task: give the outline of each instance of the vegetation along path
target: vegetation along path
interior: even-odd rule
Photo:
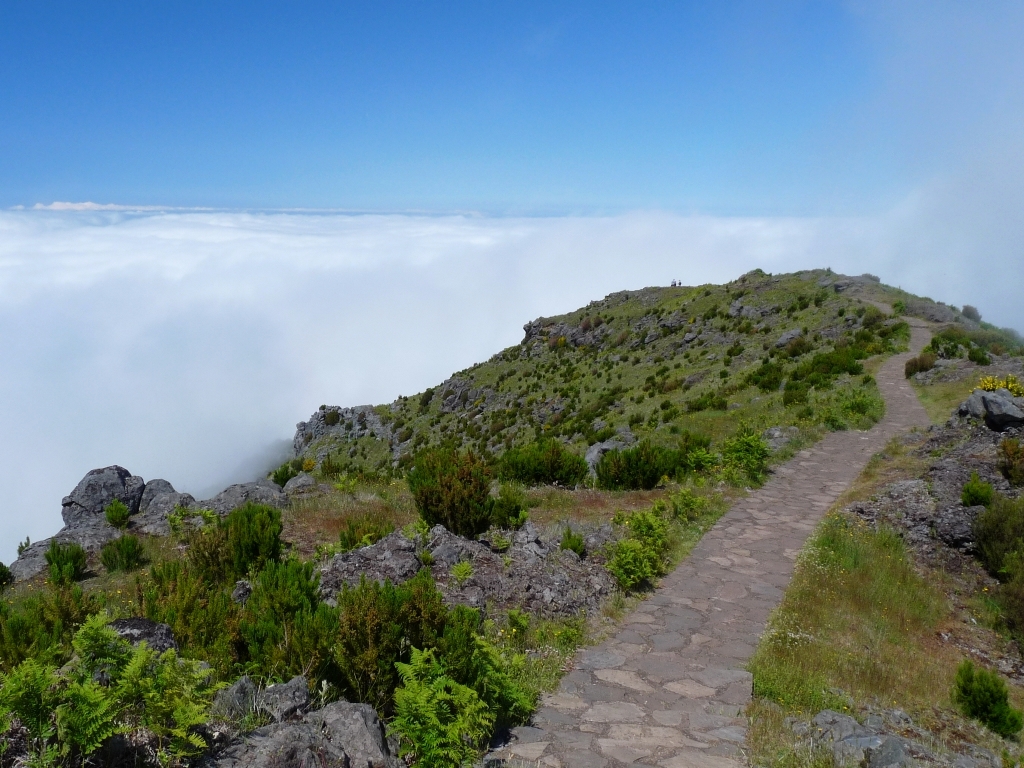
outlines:
[[[873,455],[898,433],[930,422],[903,373],[906,360],[927,344],[931,335],[921,323],[912,326],[911,352],[889,358],[876,376],[887,405],[886,417],[869,432],[834,432],[775,471],[770,481],[735,505],[704,537],[687,560],[663,580],[657,591],[631,614],[614,637],[580,653],[557,693],[547,696],[534,718],[534,727],[520,728],[503,755],[554,768],[612,767],[625,764],[669,768],[735,768],[743,763],[742,750],[746,733],[743,711],[751,698],[752,676],[745,668],[772,609],[777,605],[792,574],[796,555],[816,524]]]

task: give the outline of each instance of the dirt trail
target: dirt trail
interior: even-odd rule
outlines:
[[[685,562],[663,580],[657,591],[628,617],[614,637],[579,654],[556,694],[546,696],[534,719],[534,727],[517,729],[517,740],[499,755],[519,758],[524,764],[562,768],[601,768],[624,765],[670,768],[737,768],[745,763],[741,754],[747,730],[742,712],[751,698],[752,675],[743,668],[753,653],[770,611],[777,605],[791,577],[797,553],[822,516],[866,464],[893,436],[910,428],[928,426],[929,419],[903,374],[904,362],[927,344],[931,335],[923,322],[912,320],[911,352],[894,356],[885,362],[875,378],[888,406],[885,418],[868,432],[834,432],[775,471],[769,482],[740,501],[707,533]]]

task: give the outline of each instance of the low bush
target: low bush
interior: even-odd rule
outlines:
[[[304,461],[300,458],[295,458],[284,463],[270,474],[270,479],[276,484],[282,487],[291,479],[298,475],[302,470]]]
[[[646,583],[658,573],[656,555],[640,541],[629,538],[618,541],[615,547],[606,567],[615,578],[620,588],[629,592]]]
[[[782,365],[765,360],[762,365],[747,375],[746,379],[747,383],[755,386],[763,392],[771,392],[776,391],[781,387],[784,375],[784,369]]]
[[[783,395],[783,404],[787,407],[794,405],[807,403],[809,394],[809,386],[804,382],[790,380],[786,382]]]
[[[998,446],[997,467],[1013,486],[1024,485],[1024,447],[1017,438],[1004,438]]]
[[[448,448],[428,449],[418,455],[408,476],[408,484],[422,519],[431,527],[440,524],[453,533],[470,539],[489,528],[492,503],[490,496],[490,474],[485,463],[471,451],[461,452]]]
[[[696,398],[686,402],[686,408],[687,412],[692,413],[708,410],[720,410],[724,411],[728,409],[728,402],[725,396],[718,392],[708,390]]]
[[[684,487],[670,497],[668,504],[674,518],[689,521],[693,520],[701,516],[707,510],[707,500],[703,497],[697,495],[690,489]]]
[[[983,723],[988,728],[1004,738],[1014,737],[1024,726],[1024,715],[1009,704],[1007,685],[997,673],[975,666],[969,659],[965,659],[958,668],[954,684],[952,698],[964,714]]]
[[[14,578],[8,566],[0,561],[0,593],[2,593],[6,587],[13,583]]]
[[[0,671],[8,672],[23,661],[31,657],[40,663],[61,666],[72,656],[71,642],[74,634],[87,617],[100,609],[97,598],[84,592],[78,584],[39,590],[14,602],[0,601]]]
[[[672,477],[688,471],[702,471],[717,462],[707,450],[710,445],[710,439],[702,435],[685,432],[679,437],[676,449],[656,446],[646,440],[631,448],[607,451],[600,459],[595,469],[598,487],[609,490],[653,489],[664,477]]]
[[[145,560],[144,551],[140,540],[136,536],[128,534],[109,542],[102,547],[100,558],[103,565],[109,572],[130,572],[142,566]]]
[[[978,506],[990,506],[993,500],[994,492],[993,486],[989,483],[981,480],[977,472],[972,472],[970,480],[964,484],[962,491],[961,498],[962,503],[967,507]]]
[[[282,551],[281,533],[283,529],[279,510],[268,505],[246,502],[244,505],[234,510],[220,523],[226,534],[226,548],[231,578],[241,578],[250,573],[260,570],[266,563],[278,560]]]
[[[728,466],[734,467],[742,471],[752,483],[761,483],[768,474],[768,462],[771,452],[769,447],[762,435],[749,427],[743,427],[733,437],[726,440],[722,446],[722,454],[723,462]]]
[[[130,510],[122,501],[115,499],[105,507],[104,512],[105,518],[109,524],[118,529],[123,529],[127,527],[130,516]]]
[[[930,352],[921,352],[923,353],[909,359],[905,364],[905,377],[910,378],[917,373],[931,370],[934,366],[937,359],[936,355]]]
[[[62,545],[54,538],[45,554],[45,559],[49,567],[50,578],[53,583],[61,585],[66,585],[79,580],[85,575],[87,563],[87,555],[84,549],[78,544],[74,542]]]
[[[982,348],[973,345],[968,352],[968,359],[972,362],[980,366],[986,366],[991,365],[991,359]]]
[[[1008,555],[1021,549],[1024,544],[1024,498],[1012,500],[997,494],[986,510],[976,517],[973,526],[973,531],[978,557],[992,575],[1005,579],[1007,575],[1004,570]]]
[[[584,540],[582,535],[573,531],[570,527],[566,527],[563,533],[560,543],[560,549],[572,551],[582,559],[586,553]]]
[[[529,485],[556,484],[567,487],[575,486],[585,479],[589,471],[585,460],[564,446],[558,439],[544,439],[530,444],[510,448],[502,456],[498,464],[498,476],[501,480],[522,482]]]
[[[526,495],[522,487],[515,483],[501,483],[497,497],[491,500],[490,524],[498,528],[509,529],[517,529],[526,523],[528,516],[528,504]]]

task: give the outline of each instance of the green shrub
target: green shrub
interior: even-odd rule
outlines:
[[[0,562],[0,594],[14,581],[13,575],[8,566]]]
[[[338,551],[344,552],[371,545],[384,538],[394,531],[394,525],[371,514],[367,513],[360,516],[349,518],[340,533]]]
[[[923,352],[917,356],[910,358],[905,364],[905,377],[910,378],[916,373],[930,370],[934,367],[936,360],[936,355],[930,352]]]
[[[86,594],[77,584],[41,590],[20,599],[15,603],[0,600],[0,671],[9,671],[30,656],[41,663],[61,666],[70,658],[73,635],[88,616],[99,610],[98,600],[93,596]]]
[[[647,582],[657,574],[657,561],[656,554],[642,542],[631,538],[627,538],[617,542],[613,549],[613,553],[606,566],[609,571],[623,590],[630,591]]]
[[[527,445],[510,448],[503,454],[498,464],[498,477],[503,480],[516,481],[530,485],[549,484],[557,484],[566,487],[575,486],[585,479],[589,470],[585,460],[564,446],[558,439],[544,439]]]
[[[991,365],[991,359],[981,347],[972,346],[968,353],[968,359],[976,364],[980,366],[986,366]]]
[[[65,585],[80,580],[86,573],[87,555],[84,549],[78,544],[73,542],[62,546],[55,538],[44,555],[49,568],[50,578],[53,583],[60,585]]]
[[[221,677],[227,677],[238,658],[238,648],[241,643],[238,633],[239,606],[231,600],[232,581],[225,584],[207,582],[199,570],[187,559],[167,561],[151,566],[147,582],[140,580],[137,586],[137,598],[145,617],[169,625],[182,651],[192,657],[210,663]]]
[[[130,510],[122,501],[115,499],[104,508],[105,518],[109,524],[118,529],[123,529],[127,527],[130,516]]]
[[[300,457],[288,461],[284,463],[270,474],[270,479],[276,484],[282,487],[291,479],[298,475],[303,469],[303,459]]]
[[[1024,447],[1017,438],[1004,438],[998,448],[997,465],[1000,471],[1013,486],[1024,485]]]
[[[977,506],[984,506],[988,507],[992,502],[994,494],[994,490],[991,484],[981,480],[977,472],[972,472],[971,478],[963,487],[961,497],[962,502],[966,507]]]
[[[630,532],[631,538],[641,541],[660,557],[667,546],[668,538],[668,523],[653,510],[640,510],[627,517],[625,523]]]
[[[336,598],[339,614],[337,635],[332,651],[339,674],[342,692],[349,700],[370,703],[385,716],[391,715],[398,678],[394,662],[408,662],[410,647],[434,647],[443,629],[447,612],[428,571],[399,586],[362,579],[355,589],[345,586]]]
[[[486,742],[496,718],[473,689],[458,683],[446,674],[444,668],[431,650],[420,650],[413,648],[410,663],[395,664],[403,685],[395,692],[395,715],[390,727],[400,740],[400,756],[412,760],[418,768],[453,768],[471,765]]]
[[[577,554],[580,558],[584,557],[586,553],[584,540],[581,534],[573,532],[571,528],[566,527],[560,542],[560,550],[569,550]]]
[[[106,569],[111,572],[123,571],[128,572],[136,569],[142,565],[145,559],[144,552],[141,542],[136,536],[128,534],[107,543],[101,549],[101,562]]]
[[[522,487],[515,483],[502,483],[497,497],[492,500],[490,523],[497,528],[510,529],[518,529],[528,521],[528,500]]]
[[[999,735],[1008,738],[1018,733],[1024,725],[1024,715],[1009,704],[1007,685],[997,673],[981,668],[976,668],[969,659],[965,659],[958,668],[954,685],[952,697],[955,702],[967,716],[977,720]]]
[[[473,574],[473,570],[472,563],[467,560],[463,560],[454,564],[451,569],[451,575],[457,585],[461,587]]]
[[[785,386],[783,396],[783,402],[784,406],[789,406],[799,404],[804,404],[808,402],[809,387],[806,383],[792,380],[788,380]]]
[[[280,563],[269,562],[254,580],[252,592],[241,611],[239,633],[247,647],[249,673],[270,679],[288,679],[296,675],[306,675],[314,686],[332,676],[330,668],[333,663],[331,647],[338,625],[337,611],[320,602],[313,564],[288,559]]]
[[[449,448],[426,450],[418,455],[408,476],[408,483],[421,517],[429,526],[442,525],[451,532],[464,537],[474,537],[489,527],[492,502],[489,496],[490,477],[486,464],[471,451],[462,453]]]
[[[771,392],[776,391],[781,387],[785,370],[781,364],[771,362],[766,359],[759,368],[748,374],[746,379],[748,383],[755,386],[763,392]]]
[[[728,466],[734,467],[744,472],[751,482],[758,483],[762,482],[768,473],[768,463],[771,451],[765,439],[751,428],[745,427],[739,430],[736,435],[724,442],[722,448],[722,455],[724,463]]]
[[[226,533],[226,544],[232,578],[241,578],[249,573],[258,571],[268,562],[279,560],[282,545],[280,537],[282,530],[281,515],[279,510],[270,506],[246,501],[244,505],[232,511],[223,521],[222,525]]]
[[[1022,548],[1024,541],[1024,498],[1012,500],[996,495],[991,502],[989,507],[976,518],[973,525],[973,532],[978,556],[989,572],[998,577],[1005,577],[1004,568],[1007,557],[1011,553]]]
[[[707,508],[707,500],[698,495],[688,488],[682,488],[670,497],[669,504],[673,517],[688,521],[693,520],[701,516]]]
[[[687,401],[686,406],[686,410],[691,413],[709,410],[727,410],[729,404],[723,394],[709,390],[694,399]]]

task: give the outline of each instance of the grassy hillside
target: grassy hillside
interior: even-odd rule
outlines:
[[[741,421],[763,426],[790,425],[811,426],[840,419],[842,395],[818,383],[805,402],[799,396],[786,408],[779,386],[795,369],[818,354],[855,341],[866,322],[874,331],[863,345],[869,355],[901,343],[900,329],[882,321],[875,304],[890,310],[898,301],[956,315],[954,310],[882,285],[870,277],[846,278],[823,269],[773,277],[757,269],[728,284],[691,287],[660,287],[615,293],[568,314],[528,322],[523,341],[421,393],[384,405],[349,408],[325,405],[297,430],[295,452],[332,472],[378,472],[404,466],[419,448],[449,442],[498,456],[509,447],[545,436],[560,438],[580,451],[597,442],[624,435],[668,445],[682,431],[700,432],[717,441],[734,431]],[[773,364],[766,376],[756,377],[765,361]],[[787,343],[779,343],[785,333],[795,337]]]

